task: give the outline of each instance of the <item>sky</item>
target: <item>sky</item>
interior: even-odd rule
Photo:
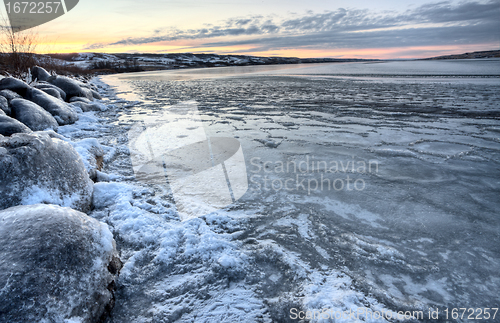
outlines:
[[[61,17],[35,28],[43,41],[38,51],[47,52],[167,53],[206,53],[269,56],[353,58],[418,58],[485,50],[500,49],[500,0],[433,1],[419,0],[341,0],[335,1],[301,0],[258,0],[252,1],[200,0],[80,0],[76,7]]]

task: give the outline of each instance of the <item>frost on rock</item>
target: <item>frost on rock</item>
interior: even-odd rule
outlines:
[[[8,100],[8,102],[16,98],[23,98],[20,95],[13,91],[9,90],[5,89],[7,90],[0,90],[0,96],[2,96]]]
[[[67,77],[61,76],[53,76],[49,78],[46,81],[62,89],[67,95],[66,99],[69,100],[70,98],[75,96],[80,97],[85,97],[90,100],[93,98],[91,90],[84,87],[82,87],[82,83]]]
[[[76,142],[71,142],[71,143],[75,149],[82,158],[84,165],[88,172],[91,179],[95,180],[97,177],[97,172],[102,170],[103,164],[103,160],[104,152],[102,147],[99,143],[97,139],[93,138],[87,138]]]
[[[41,90],[35,88],[31,88],[27,93],[27,99],[39,105],[51,114],[57,121],[61,125],[74,124],[78,119],[78,114],[74,111],[70,105],[48,94]]]
[[[93,184],[88,175],[81,157],[69,143],[56,138],[51,138],[47,132],[38,132],[30,134],[14,134],[9,138],[0,136],[0,209],[4,209],[12,206],[45,203],[70,207],[85,212],[90,210],[93,188]]]
[[[53,205],[39,205],[19,206],[0,211],[0,287],[0,321],[13,323],[20,322],[96,322],[112,308],[114,300],[112,289],[115,277],[107,267],[114,262],[116,251],[112,234],[106,225],[78,211]]]
[[[12,111],[12,116],[27,126],[34,131],[40,131],[48,129],[57,130],[58,126],[57,122],[51,114],[36,104],[27,100],[21,99],[15,99],[11,101]]]
[[[11,107],[10,109],[8,99],[1,95],[0,96],[0,112],[3,112],[3,114],[8,115],[10,115],[11,111]]]
[[[0,80],[0,90],[10,90],[22,96],[24,96],[30,87],[29,85],[22,81],[18,79],[10,77],[7,77]]]
[[[11,136],[12,134],[19,133],[30,133],[31,131],[27,126],[17,120],[6,115],[0,115],[0,135],[5,136]]]
[[[50,73],[43,68],[39,66],[34,66],[31,68],[31,72],[33,79],[37,79],[39,81],[45,81],[51,76]]]
[[[45,92],[51,94],[45,90],[50,89],[52,89],[58,91],[59,95],[54,96],[56,97],[60,97],[61,100],[64,101],[66,100],[66,94],[63,90],[58,87],[47,82],[39,82],[32,87],[36,88],[45,91]]]

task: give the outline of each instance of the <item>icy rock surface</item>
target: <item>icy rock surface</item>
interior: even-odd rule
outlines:
[[[59,95],[64,102],[66,99],[66,94],[63,90],[56,86],[50,83],[46,82],[38,82],[38,83],[34,85],[34,87],[42,90],[51,89],[57,90],[59,93]]]
[[[105,312],[110,310],[113,302],[112,285],[115,277],[107,268],[116,252],[113,237],[107,225],[73,209],[51,205],[37,204],[38,205],[19,206],[0,211],[0,287],[0,321],[12,323],[21,322],[97,322]]]
[[[83,87],[81,85],[78,81],[62,76],[53,76],[46,80],[52,84],[62,89],[66,94],[66,99],[68,100],[72,97],[76,96],[77,97],[84,97],[92,100],[92,93],[90,90]]]
[[[2,110],[6,115],[10,115],[11,111],[8,100],[3,96],[0,95],[0,110]]]
[[[44,68],[37,66],[35,66],[31,68],[31,72],[32,76],[33,79],[37,79],[39,81],[45,81],[51,76],[49,72],[47,72]]]
[[[13,99],[18,98],[23,98],[20,95],[13,91],[9,90],[0,90],[0,96],[2,96],[6,98],[9,102]]]
[[[57,131],[58,126],[57,122],[51,114],[45,110],[35,103],[27,100],[21,99],[15,99],[11,101],[12,117],[13,117],[27,126],[34,131],[41,131],[45,130],[50,129]]]
[[[47,87],[40,87],[39,89],[48,94],[62,101],[63,101],[63,99],[59,91],[53,88]]]
[[[92,138],[88,138],[75,142],[71,142],[71,143],[75,149],[82,158],[86,169],[88,170],[89,176],[92,180],[96,180],[98,171],[102,170],[103,164],[103,158],[104,154],[103,147],[99,143],[97,139]]]
[[[0,90],[10,90],[22,96],[25,96],[27,91],[30,87],[29,85],[22,81],[18,79],[10,77],[7,77],[0,80]]]
[[[101,100],[102,98],[102,96],[95,90],[91,89],[91,91],[93,98],[97,100]]]
[[[80,101],[75,101],[71,103],[71,104],[80,108],[83,112],[96,111],[101,111],[105,109],[105,105],[104,107],[103,104],[97,102],[87,103]]]
[[[88,99],[83,97],[72,97],[69,101],[70,103],[77,102],[89,103],[92,101]]]
[[[41,90],[35,88],[31,88],[27,93],[27,99],[39,105],[53,115],[57,121],[59,125],[64,125],[71,124],[75,123],[78,119],[78,115],[72,108],[70,105],[46,93]]]
[[[51,138],[48,133],[39,132],[30,134],[16,134],[9,137],[0,138],[0,208],[4,209],[13,206],[46,203],[70,207],[85,212],[90,209],[93,189],[93,184],[88,175],[83,162],[81,158],[72,146],[68,143],[59,139]]]
[[[19,133],[30,133],[31,131],[27,126],[17,120],[5,115],[0,115],[0,135],[7,136],[11,136],[12,134]]]

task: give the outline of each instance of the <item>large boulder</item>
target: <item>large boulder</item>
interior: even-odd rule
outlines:
[[[108,226],[80,212],[67,208],[51,205],[37,204],[39,205],[19,206],[0,211],[0,281],[2,300],[0,304],[0,321],[12,323],[39,322],[99,322],[104,320],[114,304],[114,281],[121,266],[116,256],[115,242]]]
[[[70,144],[62,140],[50,137],[48,132],[38,132],[29,134],[15,134],[10,137],[0,137],[0,210],[19,205],[27,205],[41,203],[54,204],[69,207],[85,212],[90,211],[93,191],[93,184],[89,177],[84,164],[80,156]]]
[[[0,110],[6,114],[6,115],[10,115],[11,111],[10,107],[9,106],[9,102],[4,96],[0,96]]]
[[[39,88],[39,89],[48,94],[62,101],[64,101],[59,91],[53,88],[47,87],[41,87],[43,88]]]
[[[0,96],[2,96],[6,98],[9,102],[13,99],[18,98],[22,98],[22,96],[18,94],[17,93],[10,90],[1,90],[0,92]]]
[[[63,101],[66,101],[66,94],[63,90],[56,86],[47,82],[38,82],[34,87],[42,90],[45,89],[50,88],[58,91]]]
[[[5,115],[0,115],[0,135],[5,136],[10,136],[17,133],[31,133],[32,131],[25,125],[17,120]]]
[[[11,116],[24,124],[34,131],[40,131],[50,129],[57,131],[58,126],[57,122],[51,114],[35,103],[24,99],[15,99],[11,101],[12,112]]]
[[[80,97],[85,97],[91,100],[93,98],[91,90],[81,86],[79,82],[70,78],[62,76],[52,76],[46,81],[62,89],[66,94],[66,100],[69,100],[70,98],[75,96]]]
[[[51,76],[49,72],[47,72],[44,68],[37,66],[35,66],[31,68],[31,72],[32,76],[33,79],[37,79],[39,81],[45,81]]]
[[[26,98],[34,102],[49,112],[57,121],[59,125],[63,125],[72,124],[78,120],[78,114],[74,111],[70,105],[46,93],[41,90],[35,88],[31,88],[28,92]]]
[[[24,97],[26,93],[30,87],[28,84],[18,79],[10,77],[6,77],[0,80],[0,90],[10,90]]]

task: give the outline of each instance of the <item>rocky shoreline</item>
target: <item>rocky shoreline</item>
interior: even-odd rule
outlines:
[[[52,75],[38,66],[31,69],[30,83],[11,77],[0,78],[0,287],[0,322],[103,322],[113,308],[115,282],[122,265],[119,259],[112,233],[106,224],[88,216],[93,208],[94,183],[98,178],[103,165],[103,150],[96,139],[87,138],[74,142],[57,131],[62,127],[72,125],[85,116],[85,112],[106,110],[97,86],[85,80]]]

